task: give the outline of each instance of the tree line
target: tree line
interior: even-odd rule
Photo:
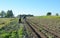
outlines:
[[[47,12],[47,16],[51,16],[53,14],[51,12]],[[56,12],[56,16],[59,16],[58,12],[57,14]]]
[[[13,11],[11,10],[6,11],[8,12],[2,11],[0,13],[0,17],[3,18],[13,18],[14,16]],[[50,16],[53,14],[51,12],[46,12],[48,13],[45,15]],[[58,12],[57,14],[56,12],[56,16],[59,16]]]
[[[8,10],[7,12],[3,11],[0,12],[0,17],[2,18],[7,17],[5,18],[10,18],[14,17],[14,15],[12,11],[13,10]]]

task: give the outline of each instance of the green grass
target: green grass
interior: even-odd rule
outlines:
[[[36,16],[33,18],[41,18],[52,19],[52,18],[57,19],[55,18],[59,19],[60,17],[60,16]]]
[[[19,38],[17,37],[22,38],[23,34],[23,27],[24,26],[18,24],[18,18],[0,18],[0,22],[1,20],[0,25],[0,38]],[[16,27],[19,25],[20,27],[21,28]],[[7,29],[7,30],[6,31],[6,29]]]
[[[24,30],[23,29],[23,25],[20,25],[20,29],[18,31],[19,38],[23,38]]]

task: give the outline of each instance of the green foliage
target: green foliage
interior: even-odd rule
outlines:
[[[20,29],[18,31],[19,38],[22,38],[24,33],[22,32],[24,32],[23,29],[23,25],[20,25]]]
[[[6,13],[3,11],[1,11],[0,15],[1,17],[5,17]]]
[[[8,10],[6,16],[7,17],[14,17],[12,10]]]
[[[4,18],[2,17],[8,17],[9,18],[14,17],[14,15],[12,11],[13,10],[8,10],[7,13],[5,11],[1,11],[0,13],[0,17]]]
[[[49,12],[48,11],[47,16],[51,16],[51,12]]]
[[[0,24],[0,38],[22,38],[23,34],[23,26],[21,24],[21,27],[19,23],[18,25],[18,19],[16,18],[1,18],[0,21],[1,21]],[[4,24],[1,23],[5,22],[4,23]],[[18,26],[19,26],[19,27],[18,28]]]
[[[56,12],[56,16],[59,16],[58,12],[57,14]]]

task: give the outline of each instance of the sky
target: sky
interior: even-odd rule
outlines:
[[[8,9],[9,10],[12,10],[14,15],[16,16],[20,14],[31,14],[37,16],[42,16],[47,14],[47,12],[52,12],[52,15],[56,15],[54,14],[59,13],[60,15],[60,0],[0,0],[0,13],[3,9],[6,13]]]

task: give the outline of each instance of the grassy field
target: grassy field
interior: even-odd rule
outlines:
[[[26,20],[28,20],[28,22],[31,22],[32,24],[35,24],[39,31],[43,32],[48,38],[54,38],[54,35],[53,32],[56,33],[57,36],[60,35],[60,16],[35,16],[35,17],[28,17]],[[18,23],[18,18],[0,18],[0,38],[23,38],[24,37],[24,27],[23,24],[20,24]],[[30,32],[28,25],[25,25],[26,27],[29,31],[28,33],[32,33]],[[52,34],[49,32],[52,31]],[[47,31],[49,31],[48,33]],[[52,35],[53,34],[53,35]]]
[[[18,23],[18,18],[0,18],[0,38],[20,38],[21,37],[22,38],[23,34],[23,26]]]

